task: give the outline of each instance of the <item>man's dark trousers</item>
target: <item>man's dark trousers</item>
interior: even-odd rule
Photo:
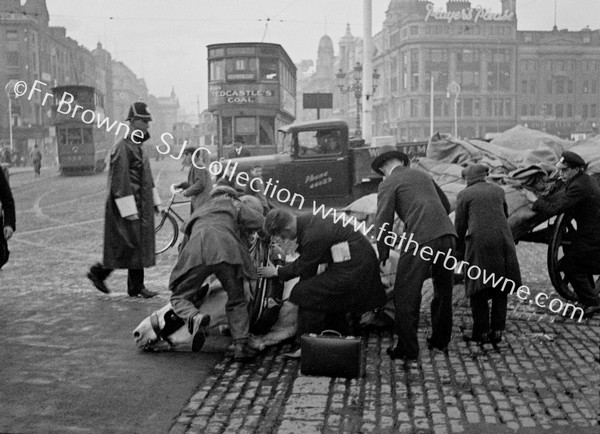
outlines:
[[[411,357],[416,357],[420,351],[417,336],[423,283],[430,275],[433,281],[434,295],[431,304],[431,312],[432,334],[430,338],[431,345],[441,348],[447,346],[450,340],[452,331],[452,293],[453,269],[449,270],[444,267],[444,260],[448,251],[453,251],[455,246],[455,237],[451,235],[444,235],[429,242],[419,245],[416,254],[412,245],[404,252],[405,245],[401,246],[401,255],[398,261],[394,291],[395,313],[395,328],[398,338],[397,351]],[[420,251],[424,246],[428,246],[433,250],[433,254],[429,260],[423,260],[420,256]],[[434,264],[434,259],[438,251],[445,253],[439,255],[438,259]],[[454,262],[450,260],[446,262],[450,268]]]
[[[128,281],[127,285],[128,291],[128,295],[133,296],[138,294],[145,289],[144,282],[144,269],[142,268],[140,269],[128,269]],[[90,271],[97,277],[102,280],[105,280],[114,270],[110,268],[107,268],[98,263],[90,267]]]

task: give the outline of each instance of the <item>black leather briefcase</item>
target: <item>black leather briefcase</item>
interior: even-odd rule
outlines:
[[[314,334],[303,334],[301,337],[301,373],[305,375],[309,375],[350,378],[356,378],[363,375],[362,362],[362,349],[361,338],[350,336],[342,336],[337,331],[327,330],[318,335]]]

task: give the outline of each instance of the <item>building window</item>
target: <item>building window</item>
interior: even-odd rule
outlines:
[[[416,99],[411,99],[410,102],[410,117],[411,117],[415,118],[419,116],[418,109],[418,100]]]
[[[463,116],[467,117],[471,117],[473,114],[473,99],[471,98],[465,98],[463,101]]]
[[[597,116],[597,104],[591,104],[590,107],[590,117],[592,118],[596,118]]]
[[[547,80],[546,83],[546,93],[548,94],[552,94],[552,80]]]
[[[583,104],[582,107],[582,117],[583,119],[587,119],[588,117],[588,106],[587,104]]]
[[[582,92],[585,94],[589,93],[589,83],[586,79],[584,82],[583,80],[583,85]]]
[[[530,115],[535,115],[536,113],[536,105],[534,104],[530,104],[529,107],[529,111]]]
[[[571,80],[567,80],[567,93],[569,94],[573,94],[573,81]]]
[[[278,72],[279,68],[278,63],[278,59],[274,58],[260,58],[260,80],[271,81],[276,81],[278,78]]]
[[[6,52],[7,58],[7,67],[18,67],[19,65],[19,53],[16,51],[8,51]]]
[[[528,89],[528,84],[527,80],[522,80],[521,83],[521,92],[524,94],[526,94]]]
[[[597,82],[596,80],[592,80],[591,83],[590,93],[595,94],[597,93]]]
[[[419,53],[417,49],[410,49],[410,68],[411,74],[410,91],[418,91],[419,85]]]
[[[564,116],[564,105],[562,104],[556,104],[556,117],[559,118],[563,118]]]
[[[553,114],[553,108],[552,104],[547,104],[549,103],[545,104],[545,108],[544,113],[545,115],[552,116]]]
[[[564,79],[560,78],[556,80],[556,93],[559,94],[563,94],[564,92]]]
[[[533,94],[537,93],[537,83],[535,79],[531,79],[529,82],[529,93]]]
[[[573,117],[573,105],[569,103],[566,108],[566,116],[570,118]]]
[[[18,30],[7,30],[6,33],[6,37],[7,41],[17,41],[18,39]]]
[[[528,112],[528,106],[525,104],[523,104],[521,108],[521,116],[527,116]]]

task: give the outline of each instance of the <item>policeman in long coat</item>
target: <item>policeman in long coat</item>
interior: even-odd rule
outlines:
[[[193,336],[192,351],[199,351],[204,343],[204,327],[210,323],[210,317],[200,312],[193,302],[205,279],[214,274],[220,282],[227,294],[226,313],[235,348],[234,359],[244,361],[252,358],[257,354],[248,346],[249,330],[249,319],[247,302],[244,294],[243,279],[257,279],[256,271],[246,242],[242,238],[242,233],[255,231],[261,228],[263,221],[262,214],[237,199],[237,192],[229,187],[220,186],[213,189],[208,202],[194,212],[186,223],[184,230],[184,236],[177,261],[169,279],[169,287],[172,292],[170,300],[174,311],[179,317],[185,320]]]
[[[334,222],[332,218],[308,214],[296,216],[287,210],[275,209],[268,212],[265,218],[264,231],[271,236],[279,236],[285,239],[296,239],[299,256],[294,262],[278,268],[273,266],[259,267],[259,275],[266,277],[278,276],[281,280],[286,281],[299,276],[300,280],[294,287],[290,296],[290,301],[299,306],[298,317],[298,335],[305,333],[321,333],[324,329],[333,328],[342,333],[347,332],[346,313],[362,313],[381,306],[385,303],[386,297],[381,281],[376,254],[369,241],[360,231],[356,231],[352,225],[345,226]],[[326,270],[322,274],[317,274],[318,264],[327,264]]]
[[[136,102],[130,108],[127,120],[130,122],[129,134],[115,145],[110,156],[110,167],[108,179],[108,194],[105,210],[104,248],[103,263],[98,263],[91,267],[88,276],[96,288],[105,293],[110,293],[104,281],[115,268],[128,269],[128,296],[149,298],[157,294],[146,289],[144,283],[144,268],[155,265],[154,207],[161,203],[155,188],[148,158],[143,151],[143,143],[149,138],[148,125],[152,119],[144,102]]]
[[[570,282],[580,301],[585,306],[584,313],[588,317],[600,311],[600,297],[590,278],[590,274],[600,274],[600,185],[586,173],[586,162],[577,154],[570,151],[565,151],[556,166],[560,171],[560,176],[565,185],[564,190],[547,198],[541,198],[533,204],[533,211],[539,211],[549,216],[567,212],[577,222],[577,229],[576,234],[569,248],[565,250],[565,255],[559,262],[558,266],[565,274],[566,279]]]
[[[477,280],[465,276],[465,284],[466,294],[470,299],[473,318],[473,330],[471,336],[465,336],[465,340],[469,341],[498,343],[502,338],[502,333],[505,328],[507,309],[507,294],[502,288],[510,290],[512,286],[503,285],[506,279],[513,280],[515,287],[521,286],[521,276],[514,242],[507,218],[508,210],[503,189],[485,181],[488,171],[486,166],[475,164],[463,170],[463,177],[467,182],[467,187],[458,194],[455,218],[455,226],[458,237],[457,248],[457,257],[462,258],[472,266],[477,266],[482,272]],[[488,299],[492,299],[491,318]],[[487,276],[494,276],[491,280],[483,278]],[[499,282],[495,288],[492,282]]]

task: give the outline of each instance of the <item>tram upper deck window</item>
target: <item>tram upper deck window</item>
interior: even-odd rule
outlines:
[[[278,81],[278,75],[279,69],[278,60],[274,58],[260,58],[260,81]]]
[[[209,80],[212,81],[221,81],[225,79],[225,62],[222,58],[221,60],[211,60],[209,63],[209,75],[210,73]]]

